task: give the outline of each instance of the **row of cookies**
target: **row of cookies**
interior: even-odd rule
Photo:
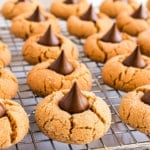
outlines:
[[[76,47],[70,40],[65,37],[61,35],[53,28],[57,26],[57,23],[52,24],[51,22],[45,23],[44,19],[48,18],[41,13],[45,11],[39,6],[34,9],[34,11],[27,17],[22,17],[26,15],[25,13],[13,19],[11,30],[16,36],[20,37],[25,39],[32,35],[38,33],[42,33],[31,37],[25,41],[23,48],[23,56],[29,63],[34,64],[38,64],[28,73],[27,80],[28,84],[33,91],[35,93],[40,96],[44,96],[49,95],[40,102],[37,107],[35,115],[37,123],[42,132],[51,138],[63,142],[79,144],[85,144],[97,139],[106,133],[110,125],[111,120],[111,116],[110,111],[108,107],[104,101],[100,98],[95,96],[93,93],[85,91],[79,91],[82,90],[91,90],[91,74],[84,64],[80,63],[76,60],[74,60],[78,58],[78,52]],[[28,3],[25,0],[24,3]],[[99,107],[103,107],[100,110]],[[20,2],[18,0],[17,4]],[[67,89],[69,90],[62,90]]]

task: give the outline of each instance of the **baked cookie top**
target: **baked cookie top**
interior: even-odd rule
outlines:
[[[67,57],[67,58],[72,59],[77,59],[79,54],[77,48],[75,44],[67,38],[63,36],[60,34],[56,34],[51,30],[51,26],[50,25],[44,34],[36,35],[31,37],[24,43],[22,51],[23,56],[26,61],[32,64],[36,64],[49,59],[55,59],[58,57],[62,50],[64,50]]]
[[[17,103],[11,100],[5,99],[0,99],[0,129],[1,127],[0,136],[0,149],[6,149],[11,146],[17,143],[22,140],[25,135],[27,134],[29,127],[29,122],[28,117],[26,113],[20,104]]]
[[[1,11],[3,15],[6,19],[12,19],[17,16],[24,13],[31,12],[39,5],[36,0],[8,0],[7,3],[6,1],[2,7]]]
[[[54,92],[50,95],[45,98],[37,105],[35,113],[36,122],[43,133],[49,137],[55,140],[67,143],[79,144],[83,144],[88,143],[97,139],[104,135],[107,131],[110,126],[111,120],[111,116],[110,111],[107,105],[101,98],[94,95],[94,93],[85,91],[80,91],[75,83],[71,89],[72,90],[65,90]]]
[[[36,7],[36,9],[29,13],[25,13],[14,18],[12,22],[11,30],[14,35],[21,38],[25,39],[29,37],[30,36],[37,34],[44,33],[45,31],[48,27],[50,25],[52,26],[52,30],[56,33],[60,32],[60,26],[58,21],[55,16],[51,15],[53,14],[47,13],[47,12],[43,10],[38,7]]]
[[[146,56],[140,54],[140,51],[138,47],[129,55],[119,55],[112,58],[104,65],[102,72],[102,78],[104,82],[105,83],[114,88],[120,90],[125,91],[129,91],[133,90],[139,86],[145,85],[146,84],[150,84],[150,76],[149,78],[150,70],[150,58]]]
[[[104,63],[111,58],[117,55],[124,54],[132,52],[135,48],[136,47],[136,43],[133,38],[125,33],[121,33],[117,28],[115,24],[113,24],[111,28],[104,34],[94,34],[90,36],[85,40],[84,47],[84,51],[87,56],[93,60],[99,62]]]
[[[52,2],[50,8],[50,12],[55,15],[55,16],[59,18],[66,19],[69,17],[73,15],[78,16],[79,16],[85,11],[86,11],[89,6],[89,4],[87,0],[56,0]]]
[[[133,36],[137,36],[140,33],[150,28],[150,17],[149,13],[143,5],[141,5],[131,14],[130,14],[126,12],[124,12],[118,15],[117,20],[117,25],[120,30],[129,34]]]
[[[100,6],[100,10],[103,14],[104,13],[110,17],[113,18],[117,17],[121,12],[126,12],[130,14],[131,13],[138,8],[139,5],[138,4],[136,1],[137,0],[105,0],[105,2],[104,0]]]
[[[134,91],[128,92],[122,99],[119,108],[119,113],[122,120],[129,125],[137,130],[138,130],[146,134],[150,134],[150,126],[149,124],[150,120],[149,115],[150,111],[149,106],[150,108],[150,85],[147,85],[136,88]]]
[[[55,60],[50,59],[50,60],[40,63],[33,67],[31,71],[29,71],[29,73],[27,77],[27,82],[29,86],[36,94],[41,96],[45,96],[53,92],[54,91],[60,90],[68,88],[72,88],[71,87],[75,80],[76,81],[81,89],[90,90],[91,88],[91,81],[92,83],[91,74],[90,72],[87,68],[83,63],[78,63],[78,61],[74,60],[70,60],[66,58],[64,51],[62,51],[58,58]],[[67,68],[67,73],[66,71]],[[69,68],[69,72],[68,70]]]

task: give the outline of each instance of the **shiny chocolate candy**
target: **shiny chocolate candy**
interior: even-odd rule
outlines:
[[[6,114],[6,110],[2,104],[0,102],[0,118],[1,118]]]
[[[148,92],[145,92],[141,99],[143,102],[149,105],[150,105],[150,91],[146,91]]]
[[[67,4],[78,4],[78,0],[65,0],[64,3]]]
[[[70,91],[60,100],[59,104],[60,108],[67,112],[71,114],[80,113],[88,109],[89,108],[89,104],[87,98],[83,95],[78,87],[76,82],[75,82],[72,87]]]
[[[22,2],[30,2],[30,0],[18,0],[16,3],[16,4]]]

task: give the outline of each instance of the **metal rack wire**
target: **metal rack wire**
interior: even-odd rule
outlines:
[[[34,95],[27,85],[26,82],[26,76],[28,71],[33,67],[23,60],[21,53],[23,42],[21,39],[16,38],[11,34],[9,29],[10,25],[10,21],[6,20],[0,15],[0,39],[7,44],[12,54],[12,59],[11,63],[8,67],[15,75],[18,79],[19,83],[19,90],[17,96],[13,99],[22,105],[28,114],[30,122],[30,128],[29,132],[25,138],[21,142],[14,146],[8,150],[27,150],[25,149],[34,150],[83,150],[96,149],[100,150],[117,149],[146,149],[150,149],[150,137],[135,130],[123,123],[121,121],[119,117],[118,110],[120,99],[124,93],[113,89],[109,87],[104,84],[101,78],[101,70],[103,66],[102,64],[94,62],[89,59],[84,55],[82,46],[84,41],[69,35],[66,29],[66,25],[64,21],[60,21],[62,29],[62,33],[73,41],[77,44],[80,54],[80,61],[84,63],[90,70],[93,76],[92,87],[92,91],[98,96],[102,97],[106,102],[108,104],[112,114],[112,123],[110,128],[108,132],[100,139],[86,145],[77,145],[57,142],[50,139],[41,133],[38,128],[35,121],[34,116],[34,111],[37,104],[41,99],[41,98]]]

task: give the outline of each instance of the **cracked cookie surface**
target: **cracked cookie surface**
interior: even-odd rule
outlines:
[[[25,60],[30,63],[32,64],[36,64],[49,59],[56,59],[61,52],[63,50],[64,50],[67,57],[68,58],[73,59],[77,59],[79,54],[78,55],[78,51],[74,43],[65,37],[59,34],[57,34],[58,39],[60,39],[61,43],[61,45],[59,46],[46,46],[38,44],[38,42],[40,38],[42,35],[38,35],[30,37],[25,43],[23,47],[22,53]]]
[[[0,97],[3,98],[12,98],[16,95],[18,88],[18,82],[16,78],[12,73],[12,72],[6,69],[2,68],[0,68]]]
[[[86,40],[84,44],[84,51],[87,56],[91,59],[98,62],[104,63],[109,59],[117,55],[129,53],[133,51],[135,49],[136,45],[136,44],[131,37],[130,37],[126,34],[122,33],[122,41],[118,43],[104,42],[101,39],[100,41],[100,37],[102,37],[102,35],[96,34],[89,36]]]
[[[146,134],[150,134],[150,123],[149,125],[150,120],[149,116],[150,112],[150,107],[149,105],[144,103],[141,99],[145,92],[150,90],[150,85],[145,85],[147,86],[143,86],[139,87],[133,91],[132,91],[128,93],[122,98],[119,108],[119,113],[121,118],[124,122],[128,124],[132,127]]]
[[[68,17],[73,15],[78,16],[79,16],[88,9],[89,5],[90,4],[86,1],[88,0],[78,0],[78,4],[66,4],[65,5],[64,0],[57,0],[53,1],[50,7],[50,12],[55,15],[55,16],[63,19],[67,19]]]
[[[111,116],[110,111],[107,105],[101,98],[97,97],[92,93],[90,92],[82,91],[82,94],[88,99],[89,105],[89,109],[81,113],[72,114],[72,115],[65,111],[61,109],[60,108],[58,104],[61,98],[68,93],[68,90],[64,90],[62,91],[54,92],[50,95],[45,98],[37,105],[35,115],[36,121],[39,127],[44,134],[53,139],[56,140],[67,143],[82,144],[88,143],[97,139],[104,135],[107,131],[110,126],[111,120]]]
[[[5,149],[17,143],[21,140],[22,140],[25,135],[27,134],[29,127],[29,122],[28,117],[26,113],[22,107],[21,106],[21,105],[11,100],[5,99],[0,99],[0,103],[4,106],[6,110],[6,114],[4,116],[0,118],[0,129],[1,127],[0,134],[0,149]]]
[[[48,68],[53,61],[54,63],[54,60],[50,60],[40,63],[33,67],[31,71],[30,70],[27,76],[27,82],[29,86],[36,94],[41,96],[45,96],[53,92],[54,91],[70,88],[73,85],[74,81],[77,81],[78,85],[79,85],[80,89],[89,90],[91,89],[91,83],[92,81],[91,74],[85,65],[74,60],[70,60],[70,62],[73,66],[74,70],[73,72],[67,75],[63,75],[56,72]]]
[[[45,21],[40,22],[28,21],[27,18],[32,14],[30,13],[25,13],[16,17],[12,20],[11,31],[14,35],[21,38],[26,39],[31,36],[38,34],[44,33],[49,26],[50,25],[52,26],[52,30],[57,33],[60,32],[60,26],[58,21],[56,17],[51,14],[46,12],[42,10],[41,12],[46,19]]]
[[[68,32],[72,35],[76,36],[80,38],[85,38],[95,33],[101,32],[99,33],[105,33],[112,25],[112,20],[111,20],[106,16],[104,14],[100,13],[99,15],[99,19],[95,22],[82,20],[77,16],[70,16],[67,21],[67,24]]]
[[[146,84],[150,84],[150,75],[149,77],[150,71],[150,58],[146,56],[142,55],[142,57],[144,60],[146,64],[146,67],[141,69],[139,68],[132,67],[128,67],[122,64],[123,60],[128,56],[126,55],[118,55],[120,56],[116,56],[107,61],[103,68],[102,73],[102,78],[104,82],[105,83],[114,88],[119,90],[126,91],[126,92],[129,91],[133,90],[139,86],[145,85]]]

